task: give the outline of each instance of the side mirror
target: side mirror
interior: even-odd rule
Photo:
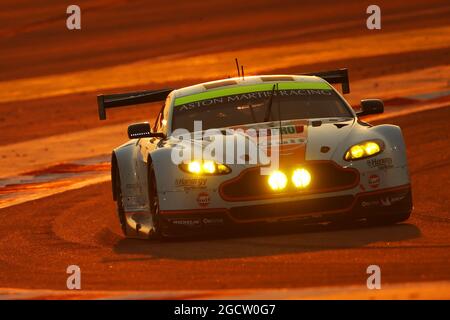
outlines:
[[[128,135],[129,139],[149,138],[153,137],[160,138],[165,138],[165,134],[160,132],[156,133],[151,132],[151,128],[149,123],[147,122],[141,122],[143,123],[139,123],[133,124],[128,126]]]
[[[361,100],[361,111],[356,114],[359,116],[361,116],[373,114],[379,114],[384,112],[384,104],[382,100],[378,99],[363,99],[365,100]]]

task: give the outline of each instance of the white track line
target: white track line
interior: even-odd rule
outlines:
[[[8,202],[0,203],[0,209],[8,207],[43,198],[71,190],[81,189],[88,186],[105,182],[110,180],[110,173],[103,173],[94,177],[90,177],[78,182],[76,182],[70,185],[49,190],[45,191],[39,191],[38,193],[26,195],[23,195],[18,198]]]

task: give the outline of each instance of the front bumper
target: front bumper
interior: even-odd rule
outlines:
[[[171,210],[161,211],[160,221],[165,234],[179,233],[214,227],[218,227],[256,223],[267,223],[289,221],[304,221],[305,223],[324,222],[339,220],[354,220],[392,214],[411,212],[412,208],[412,199],[410,184],[402,186],[374,191],[359,193],[355,195],[343,195],[303,200],[297,200],[288,202],[250,205],[227,208],[212,208],[192,210]]]

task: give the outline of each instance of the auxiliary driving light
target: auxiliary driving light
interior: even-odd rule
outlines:
[[[309,172],[306,169],[302,168],[301,169],[297,169],[293,172],[292,179],[293,184],[298,188],[304,188],[308,186],[310,184],[311,180],[311,176]]]
[[[269,177],[268,182],[270,186],[273,190],[281,190],[285,188],[287,184],[287,178],[285,174],[283,172],[279,171],[274,171]]]
[[[187,169],[190,173],[195,173],[197,174],[201,172],[201,166],[200,162],[196,161],[193,161],[188,164]]]
[[[203,164],[203,171],[206,173],[212,174],[215,173],[216,169],[216,167],[213,161],[205,161]]]
[[[221,164],[211,160],[201,161],[195,160],[190,162],[180,164],[179,167],[182,170],[188,173],[198,175],[221,175],[230,173],[231,169],[227,165]]]

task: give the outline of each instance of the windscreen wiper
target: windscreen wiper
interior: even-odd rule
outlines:
[[[271,116],[271,113],[273,98],[276,85],[275,83],[273,86],[271,95],[268,102],[268,107],[267,107],[264,119],[263,123],[264,122],[270,121],[269,120]]]
[[[280,98],[277,98],[278,114],[279,133],[280,135],[280,144],[284,143],[283,142],[282,122],[281,108],[280,105]],[[277,85],[277,91],[279,91],[278,84],[277,82],[276,87]]]

